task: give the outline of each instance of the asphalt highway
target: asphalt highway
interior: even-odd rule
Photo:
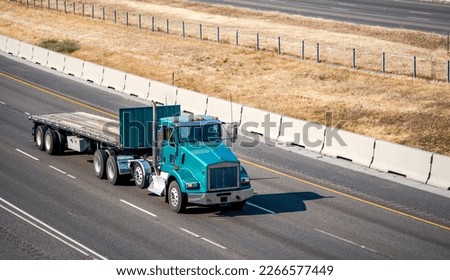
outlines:
[[[343,0],[339,1],[327,0],[259,0],[255,1],[243,0],[199,0],[199,2],[205,2],[215,4],[222,4],[258,10],[269,11],[277,11],[285,13],[328,19],[361,24],[395,28],[401,28],[433,32],[446,35],[450,30],[450,3],[439,3],[427,1],[409,0],[381,0],[377,1],[365,0]]]
[[[108,181],[97,179],[94,174],[91,155],[66,152],[63,156],[51,156],[37,149],[31,135],[31,123],[26,114],[38,113],[83,111],[110,117],[116,116],[120,107],[146,104],[136,98],[128,97],[63,76],[52,70],[44,70],[0,54],[0,259],[445,259],[450,259],[450,198],[408,186],[408,180],[403,183],[395,182],[279,148],[268,147],[263,144],[253,147],[234,145],[233,149],[249,172],[256,194],[241,211],[192,207],[184,214],[172,213],[162,197],[150,196],[147,191],[136,188],[132,182],[119,186],[111,186]]]

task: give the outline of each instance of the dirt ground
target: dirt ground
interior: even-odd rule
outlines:
[[[339,23],[274,13],[265,13],[220,6],[211,6],[187,1],[135,0],[92,0],[97,9],[95,20],[90,18],[91,4],[85,6],[85,17],[81,16],[81,2],[76,2],[76,15],[72,14],[72,2],[68,2],[69,13],[65,14],[60,0],[59,12],[26,6],[17,2],[0,0],[0,33],[30,43],[36,44],[46,39],[75,40],[81,49],[71,54],[75,57],[171,84],[175,72],[175,85],[218,97],[229,99],[244,104],[288,115],[296,118],[324,123],[326,112],[331,112],[336,123],[341,120],[347,121],[343,129],[439,153],[450,155],[450,84],[424,79],[414,79],[400,75],[380,75],[372,71],[356,70],[334,63],[317,64],[312,60],[301,61],[297,56],[279,55],[274,51],[276,44],[270,45],[267,38],[276,38],[280,36],[287,41],[298,42],[300,37],[308,42],[320,42],[326,46],[342,46],[346,49],[354,47],[365,52],[377,54],[375,59],[379,62],[381,52],[448,59],[443,37],[434,34]],[[254,36],[257,32],[261,32],[264,51],[255,51],[253,41],[245,38]],[[118,10],[118,22],[125,22],[125,11],[129,12],[129,26],[113,22],[113,9]],[[238,28],[242,34],[241,47],[234,46],[234,33]],[[200,22],[204,28],[204,40],[198,40],[198,26]],[[221,43],[215,42],[216,26],[221,26]],[[162,32],[150,32],[152,15],[156,20],[156,29]],[[186,39],[181,36],[181,22],[186,21]],[[101,6],[106,6],[106,21],[101,20]],[[170,35],[166,34],[166,19],[170,19]],[[138,28],[138,13],[142,16],[142,30]]]

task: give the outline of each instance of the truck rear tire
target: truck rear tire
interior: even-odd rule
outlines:
[[[117,157],[115,156],[109,156],[106,162],[106,174],[107,178],[111,184],[116,185],[118,185],[120,182],[120,178],[118,170],[117,159]]]
[[[182,193],[180,189],[179,185],[176,180],[175,180],[170,183],[168,191],[168,200],[170,208],[175,212],[178,213],[184,212],[186,208],[187,204],[187,199],[186,194]]]
[[[44,141],[45,149],[49,155],[55,155],[59,153],[59,148],[60,144],[59,142],[59,138],[57,134],[54,130],[49,128],[49,129],[46,130],[45,135]]]
[[[133,173],[133,179],[135,184],[138,188],[143,189],[148,186],[148,180],[144,170],[141,164],[137,163],[134,164]]]
[[[106,177],[106,164],[108,156],[108,155],[105,150],[101,149],[99,149],[95,151],[93,156],[94,172],[97,177],[101,179],[107,178]]]
[[[44,151],[45,149],[45,133],[47,129],[45,126],[41,125],[39,126],[37,126],[35,133],[35,139],[37,146],[37,147],[40,151]]]

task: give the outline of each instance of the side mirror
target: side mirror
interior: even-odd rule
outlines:
[[[232,143],[235,143],[237,141],[238,135],[238,123],[233,123],[231,124],[232,126],[232,134],[231,139]]]
[[[229,140],[231,143],[235,143],[238,137],[238,128],[239,124],[237,122],[234,122],[230,123],[222,123],[223,131],[223,139],[228,142]]]

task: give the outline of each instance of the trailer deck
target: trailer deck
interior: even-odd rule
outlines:
[[[38,115],[30,115],[29,119],[37,123],[41,123],[57,129],[63,130],[74,134],[96,140],[112,146],[119,146],[119,121],[84,112],[74,112],[72,113],[57,113]]]

